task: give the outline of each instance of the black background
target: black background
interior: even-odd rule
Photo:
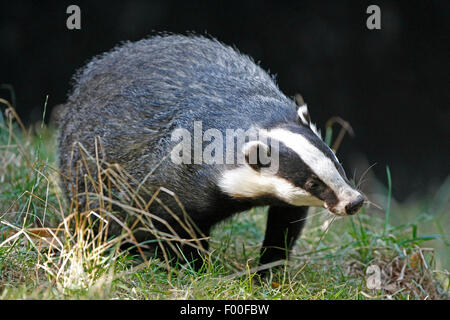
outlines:
[[[449,58],[448,41],[450,1],[298,1],[292,2],[228,1],[22,1],[0,2],[0,83],[13,85],[17,99],[16,107],[23,120],[29,124],[42,118],[45,96],[49,95],[48,108],[63,102],[69,90],[71,75],[93,56],[110,49],[123,40],[135,41],[160,31],[183,33],[191,31],[201,34],[207,33],[251,56],[265,69],[276,75],[281,90],[290,97],[300,92],[308,104],[312,118],[321,129],[330,117],[339,116],[350,122],[356,134],[353,139],[346,137],[339,151],[339,157],[352,177],[351,163],[359,155],[363,154],[370,165],[376,163],[372,170],[382,182],[386,181],[385,168],[389,164],[392,174],[394,195],[401,200],[424,194],[443,182],[449,174],[449,132]],[[70,31],[66,27],[66,7],[75,3],[81,7],[81,30]],[[366,7],[375,3],[381,7],[381,30],[367,30],[366,25]],[[10,92],[1,88],[0,97],[10,100]]]

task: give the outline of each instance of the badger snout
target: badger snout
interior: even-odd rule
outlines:
[[[364,202],[364,198],[360,195],[358,195],[355,200],[350,201],[345,207],[345,213],[348,215],[353,215],[357,213],[361,208]]]
[[[345,197],[337,203],[331,203],[324,202],[324,207],[328,209],[332,213],[338,216],[354,215],[359,211],[364,203],[365,198],[359,193],[350,197],[347,193],[347,197]]]

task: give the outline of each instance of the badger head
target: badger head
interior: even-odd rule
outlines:
[[[332,213],[339,216],[352,215],[358,212],[363,205],[364,199],[361,193],[351,186],[340,163],[331,149],[324,142],[310,119],[307,107],[304,103],[297,109],[298,119],[297,123],[286,124],[273,128],[262,130],[264,138],[246,142],[241,149],[246,163],[238,167],[225,171],[218,184],[224,192],[233,197],[249,199],[268,198],[276,198],[291,205],[300,206],[314,206],[327,208]]]

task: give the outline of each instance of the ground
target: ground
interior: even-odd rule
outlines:
[[[74,209],[62,195],[58,186],[59,174],[56,163],[55,131],[41,123],[26,129],[21,127],[14,113],[10,111],[0,118],[0,299],[219,299],[449,299],[449,240],[448,236],[450,183],[446,183],[434,194],[407,204],[394,204],[389,189],[390,173],[387,169],[386,202],[377,207],[364,208],[358,215],[337,219],[324,210],[311,209],[303,234],[295,246],[289,261],[261,280],[254,271],[264,233],[267,208],[256,208],[238,215],[217,225],[211,235],[211,249],[202,269],[196,272],[188,265],[173,267],[151,256],[130,253],[118,250],[119,240],[104,235],[95,236],[90,225],[101,222],[101,215],[84,215],[84,225],[76,217]]]

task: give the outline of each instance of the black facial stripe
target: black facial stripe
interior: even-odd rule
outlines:
[[[281,141],[279,143],[279,169],[278,174],[283,178],[295,185],[307,191],[319,199],[326,202],[330,206],[336,205],[338,203],[338,199],[334,191],[315,174],[311,167],[306,164],[296,152],[289,148]],[[316,185],[311,184],[312,180]]]
[[[309,181],[306,182],[305,186],[305,190],[306,190],[314,196],[321,200],[325,202],[331,207],[336,206],[339,201],[334,191],[325,183],[319,178],[315,178],[314,180],[315,186],[308,187],[309,183]]]

